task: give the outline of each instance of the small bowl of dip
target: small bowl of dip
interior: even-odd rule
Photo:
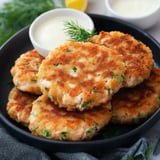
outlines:
[[[134,24],[143,29],[146,29],[152,27],[157,22],[160,17],[160,0],[105,0],[105,2],[107,10],[107,14],[110,16],[125,20],[133,24]]]
[[[74,9],[64,8],[59,8],[61,9],[56,9],[48,11],[42,14],[34,20],[29,29],[29,36],[34,48],[43,56],[46,57],[50,51],[64,43],[70,40],[68,39],[70,38],[65,31],[65,22],[73,22],[77,24],[83,28],[89,31],[92,31],[94,28],[94,24],[91,18],[85,13]]]

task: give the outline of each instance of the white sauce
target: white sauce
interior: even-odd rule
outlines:
[[[73,21],[82,27],[87,29],[87,24],[84,23],[84,21],[75,19],[74,17],[70,16],[64,17],[66,16],[59,16],[57,17],[45,19],[47,20],[45,21],[39,25],[38,26],[36,29],[35,34],[35,38],[36,42],[40,44],[43,47],[49,50],[51,50],[56,47],[57,47],[65,42],[69,40],[69,38],[67,34],[65,33],[64,28],[65,28],[64,23],[66,21]]]
[[[157,9],[160,5],[160,1],[158,0],[112,0],[111,2],[111,6],[114,11],[118,13],[122,16],[133,17],[139,17],[144,16],[148,14]]]

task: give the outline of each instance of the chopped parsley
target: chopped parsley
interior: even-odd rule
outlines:
[[[86,132],[86,134],[92,134],[96,131],[93,129],[87,129]]]
[[[112,78],[118,80],[116,81],[122,82],[124,80],[124,76],[122,75],[113,75]]]
[[[77,67],[73,67],[72,69],[75,73],[77,71]]]
[[[45,129],[47,130],[44,131],[45,137],[49,137],[51,135],[49,131],[50,130]]]
[[[128,40],[128,38],[124,35],[120,36],[121,39]]]
[[[20,84],[17,82],[15,86],[18,87]]]
[[[45,86],[45,91],[49,91],[50,90],[46,87]]]
[[[56,66],[59,66],[61,64],[59,63],[57,63],[52,65]]]
[[[72,52],[72,50],[68,48],[67,47],[66,52]]]
[[[48,97],[52,100],[56,98],[55,97],[51,95]]]
[[[62,133],[61,131],[61,135],[64,137],[61,138],[66,139],[68,138],[67,132],[63,131]]]
[[[92,99],[90,99],[88,100],[83,102],[81,106],[83,109],[85,107],[92,102]]]
[[[27,62],[23,65],[29,65],[31,63]]]
[[[94,87],[91,91],[91,93],[100,93],[100,91],[95,88]]]
[[[36,100],[36,102],[42,102],[42,100]]]

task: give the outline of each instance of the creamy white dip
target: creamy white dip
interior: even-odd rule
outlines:
[[[151,13],[155,10],[160,6],[160,0],[112,0],[111,3],[111,7],[114,11],[118,13],[122,16],[133,17],[139,17],[144,16]]]
[[[65,21],[73,21],[75,22],[82,27],[87,29],[87,27],[84,21],[82,20],[78,20],[74,18],[76,17],[68,16],[56,16],[58,17],[49,18],[44,21],[44,22],[37,26],[36,30],[35,28],[35,34],[34,32],[36,42],[46,49],[51,50],[56,47],[57,47],[65,42],[69,40],[69,38],[67,34],[64,29],[65,29],[65,24],[64,26]]]

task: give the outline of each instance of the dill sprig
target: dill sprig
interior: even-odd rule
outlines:
[[[65,33],[68,34],[69,38],[70,36],[69,40],[71,41],[84,42],[88,40],[90,38],[96,34],[95,30],[89,31],[80,26],[79,24],[73,21],[65,21],[64,24],[65,28],[64,29]]]

